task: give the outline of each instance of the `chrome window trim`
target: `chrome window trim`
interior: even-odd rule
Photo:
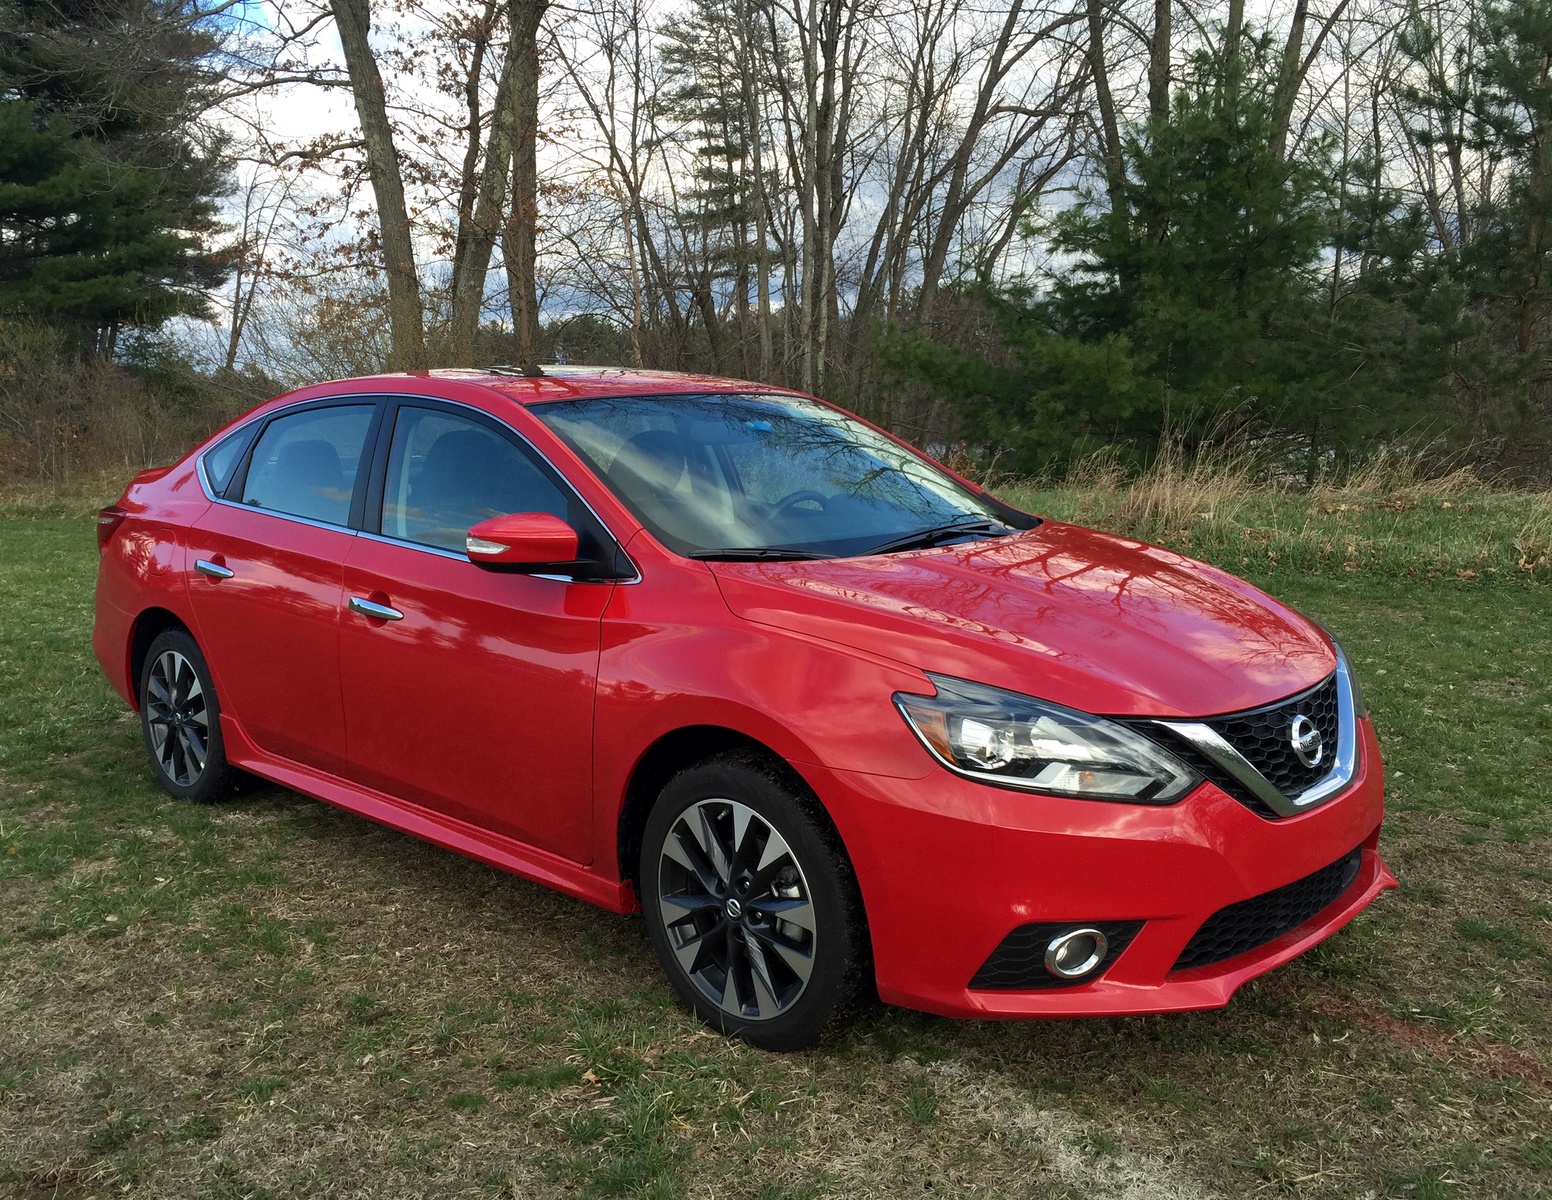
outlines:
[[[202,490],[208,499],[214,503],[234,503],[217,496],[211,486],[205,469],[204,460],[207,454],[223,439],[219,439],[200,453],[196,459],[196,474]],[[232,430],[234,434],[243,430],[249,425],[258,423],[250,420]],[[255,506],[237,504],[236,507],[251,509]],[[247,453],[253,448],[249,445],[243,453]],[[257,509],[255,511],[270,511]]]
[[[468,563],[472,561],[465,555],[444,548],[391,537],[363,530],[358,532],[358,537],[375,542],[414,550],[455,561]]]
[[[1311,809],[1334,796],[1350,784],[1357,770],[1357,718],[1350,667],[1343,652],[1337,647],[1336,681],[1337,685],[1338,737],[1332,768],[1322,779],[1291,799],[1281,792],[1223,736],[1203,722],[1160,720],[1153,722],[1183,738],[1245,786],[1279,816],[1293,816]]]
[[[224,502],[214,495],[213,490],[210,486],[203,462],[206,452],[202,452],[196,459],[196,475],[202,490],[210,502]]]
[[[220,436],[213,435],[204,449],[200,451],[196,458],[196,476],[203,492],[210,501],[223,502],[214,493],[209,481],[204,462],[205,458],[228,438],[242,433],[260,422],[264,418],[256,418],[244,421],[229,429],[218,431]],[[254,448],[249,444],[243,448],[244,457]],[[239,457],[239,465],[243,458]]]
[[[524,435],[498,416],[474,405],[441,397],[404,393],[371,393],[378,398],[403,401],[419,400],[458,407],[496,421],[542,462],[546,464],[613,540],[632,573],[629,578],[602,580],[579,580],[564,574],[533,574],[532,577],[573,583],[601,583],[632,585],[643,581],[639,567],[625,550],[625,544],[565,475]],[[333,530],[391,545],[404,547],[474,565],[467,555],[437,547],[304,517],[225,499],[214,494],[204,468],[204,456],[213,446],[201,452],[196,460],[196,474],[202,490],[210,503],[226,505],[250,512],[256,512],[318,528]],[[235,427],[229,433],[235,433],[258,421],[269,421],[291,412],[336,397],[322,397],[285,407]],[[368,397],[364,394],[338,397],[342,405],[359,404]]]
[[[353,537],[359,536],[361,532],[348,525],[339,525],[263,507],[231,501],[214,495],[209,487],[203,472],[203,467],[200,463],[198,472],[202,489],[211,503],[235,508],[250,513],[256,513],[328,531],[339,532]]]
[[[359,538],[377,543],[421,552],[446,559],[478,567],[467,555],[430,545],[391,537],[363,530],[356,533]],[[532,572],[512,572],[533,578],[580,584],[623,584],[640,582],[639,572],[630,579],[601,579],[597,580],[577,579],[570,575]]]

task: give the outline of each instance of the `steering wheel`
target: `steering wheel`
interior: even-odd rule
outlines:
[[[790,510],[802,503],[809,502],[817,503],[821,509],[827,509],[828,503],[828,498],[820,492],[810,489],[805,489],[792,492],[775,502],[769,516],[773,519],[786,516]]]

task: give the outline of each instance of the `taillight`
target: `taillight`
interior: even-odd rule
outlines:
[[[127,515],[124,510],[115,505],[100,510],[96,519],[96,531],[100,554],[105,553],[112,536]]]

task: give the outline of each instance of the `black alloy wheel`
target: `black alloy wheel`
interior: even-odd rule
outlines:
[[[683,771],[665,787],[646,825],[641,864],[645,917],[658,957],[678,993],[708,1024],[769,1050],[792,1050],[815,1044],[842,1022],[856,1003],[868,958],[865,921],[853,874],[833,829],[813,812],[816,803],[769,765],[749,756],[722,756]]]
[[[158,636],[148,650],[141,676],[139,693],[144,743],[160,784],[174,797],[202,802],[213,800],[230,786],[233,773],[226,761],[219,720],[220,708],[205,660],[193,638],[183,629],[169,629]]]

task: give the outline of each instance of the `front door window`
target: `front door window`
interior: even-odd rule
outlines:
[[[424,408],[402,407],[397,417],[387,465],[381,531],[387,537],[462,552],[469,527],[491,517],[520,512],[544,512],[568,520],[568,498],[515,444],[484,426],[455,414]]]

